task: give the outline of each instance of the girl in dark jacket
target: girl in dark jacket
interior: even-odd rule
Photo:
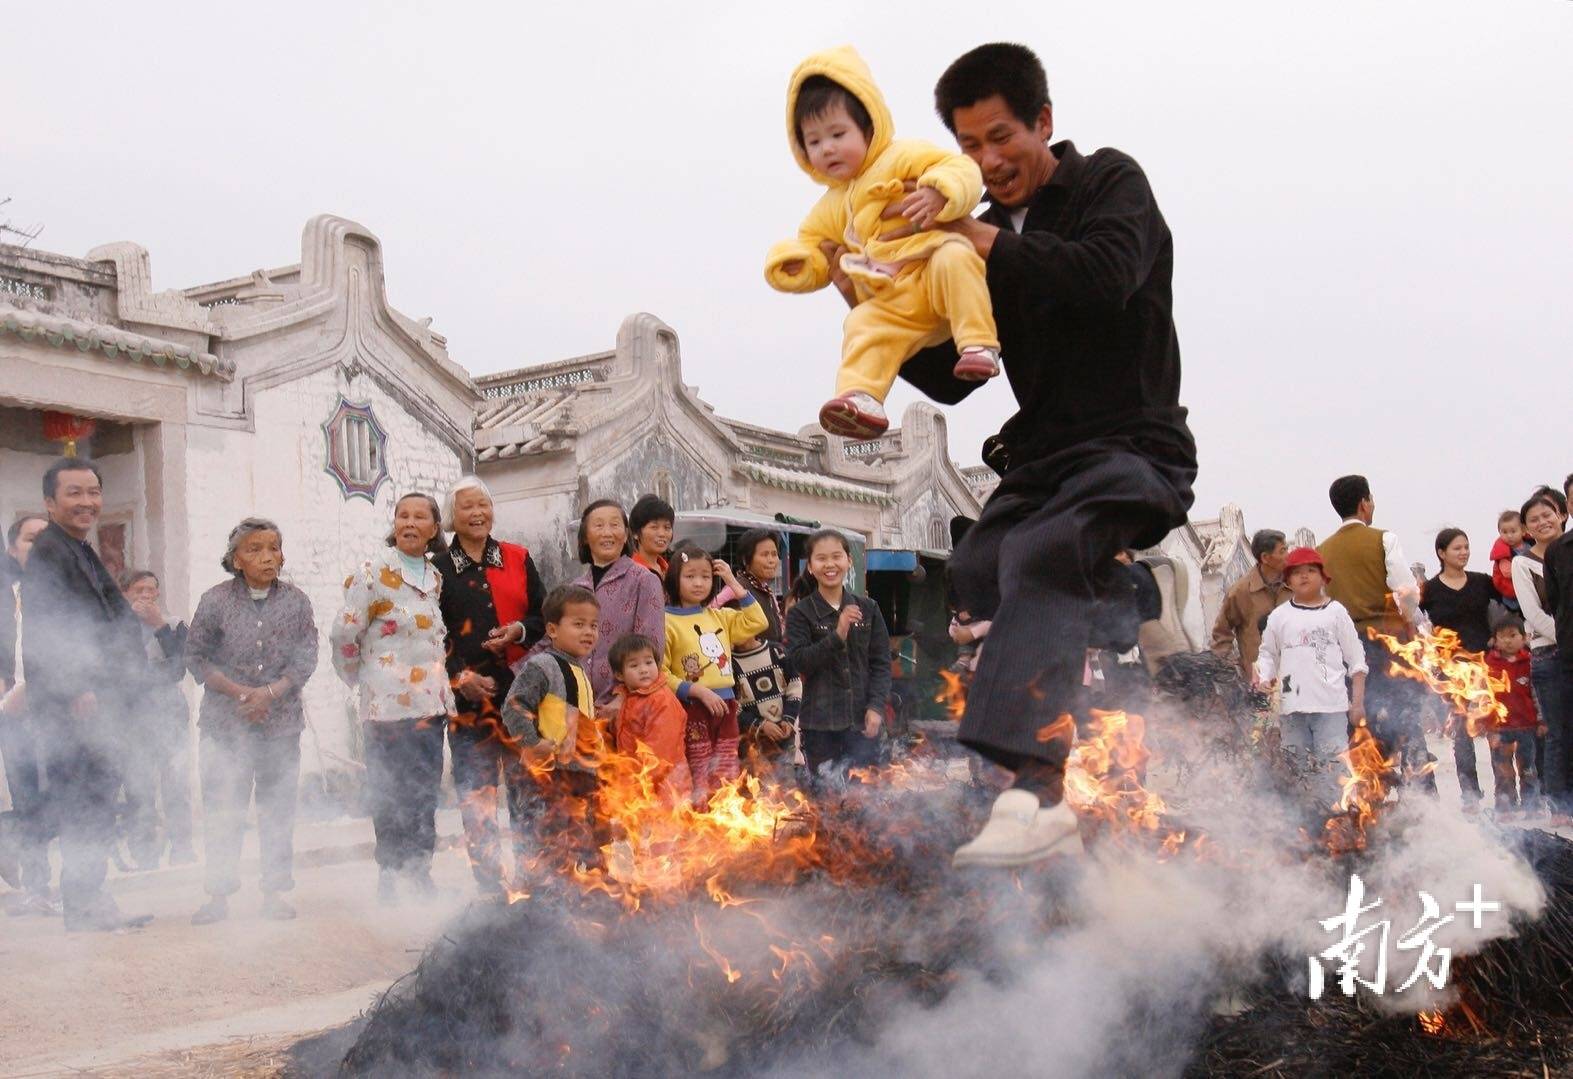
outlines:
[[[808,570],[817,587],[788,612],[786,622],[787,663],[804,680],[800,720],[803,754],[810,773],[817,775],[826,763],[836,767],[873,762],[890,688],[889,637],[880,609],[871,599],[850,592],[844,585],[851,566],[849,545],[839,532],[827,528],[811,535],[806,546]]]

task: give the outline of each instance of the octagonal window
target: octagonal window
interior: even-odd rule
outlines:
[[[334,412],[323,425],[327,451],[326,471],[336,479],[345,498],[360,497],[373,501],[377,490],[387,477],[386,460],[386,433],[375,416],[370,405],[352,403],[341,396]]]

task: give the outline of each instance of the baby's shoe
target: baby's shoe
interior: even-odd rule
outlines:
[[[983,346],[971,346],[962,350],[953,370],[954,377],[967,381],[985,381],[995,377],[1000,373],[999,354],[996,349]]]
[[[874,438],[884,433],[888,427],[888,420],[881,403],[866,392],[854,391],[834,397],[822,407],[819,416],[819,424],[828,432],[845,438],[860,439]]]

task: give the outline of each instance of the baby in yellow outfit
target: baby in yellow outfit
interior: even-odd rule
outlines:
[[[875,437],[889,426],[883,403],[902,365],[921,349],[953,338],[960,354],[954,373],[962,379],[983,380],[999,374],[999,344],[982,260],[966,239],[931,226],[963,218],[975,209],[983,192],[980,172],[972,159],[917,140],[894,141],[891,115],[863,60],[848,46],[814,54],[797,67],[790,82],[787,115],[791,148],[800,167],[828,189],[801,224],[797,238],[773,246],[764,273],[770,285],[785,292],[812,292],[831,282],[827,249],[846,248],[839,265],[852,281],[858,302],[845,321],[842,359],[834,398],[820,410],[820,424],[829,432],[853,438]],[[881,214],[895,206],[911,227]]]

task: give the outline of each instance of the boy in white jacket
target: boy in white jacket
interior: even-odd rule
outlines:
[[[1343,605],[1323,595],[1328,578],[1320,555],[1313,547],[1300,547],[1289,554],[1285,566],[1285,580],[1291,590],[1291,601],[1272,610],[1267,620],[1255,669],[1255,681],[1261,688],[1279,682],[1282,698],[1280,725],[1283,749],[1326,777],[1326,782],[1314,781],[1320,793],[1329,793],[1334,801],[1339,792],[1332,768],[1354,728],[1365,722],[1364,693],[1368,668],[1354,622]],[[1346,685],[1346,673],[1353,692]]]

